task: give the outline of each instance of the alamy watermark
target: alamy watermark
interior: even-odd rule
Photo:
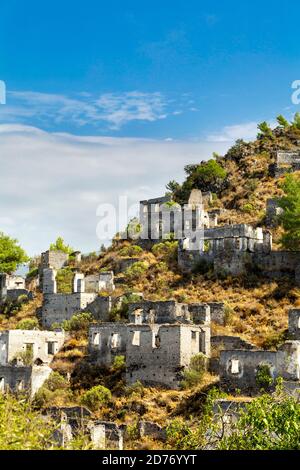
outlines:
[[[295,80],[294,82],[293,80],[291,87],[295,90],[292,94],[291,99],[292,103],[296,105],[300,104],[300,80]]]
[[[5,105],[6,103],[6,85],[4,81],[0,80],[0,105]]]
[[[191,206],[190,204],[180,205],[170,201],[162,204],[158,203],[146,203],[129,205],[127,196],[120,196],[117,205],[107,203],[99,204],[96,211],[96,215],[99,219],[96,229],[97,238],[103,241],[114,238],[117,234],[117,239],[148,240],[182,240],[184,250],[191,250],[200,249],[204,243],[204,228],[207,223],[207,215],[203,209],[203,205],[199,204]]]

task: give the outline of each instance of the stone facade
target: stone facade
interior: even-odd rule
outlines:
[[[89,331],[89,351],[91,360],[105,366],[110,366],[113,362],[115,356],[120,355],[125,356],[126,362],[126,382],[131,384],[137,381],[150,385],[158,385],[173,388],[178,388],[184,368],[189,366],[192,357],[201,352],[208,358],[210,354],[210,307],[206,304],[182,304],[171,301],[154,302],[148,301],[142,301],[129,304],[129,323],[105,323],[97,325],[91,325]]]
[[[274,389],[276,378],[281,377],[286,381],[299,383],[300,375],[300,341],[286,341],[277,351],[255,350],[249,351],[241,350],[221,351],[220,358],[220,383],[223,389],[229,392],[233,392],[239,390],[244,394],[248,394],[252,395],[260,392],[262,385],[258,380],[258,372],[262,366],[267,368],[272,379],[272,383],[269,387],[270,390]]]
[[[114,276],[112,271],[104,272],[85,277],[82,273],[74,272],[73,285],[73,292],[69,294],[57,293],[56,274],[56,269],[48,268],[43,270],[43,292],[44,296],[43,303],[41,310],[42,327],[51,327],[54,322],[60,324],[65,320],[69,320],[76,313],[83,311],[89,311],[99,320],[108,320],[111,307],[111,300],[110,296],[102,297],[98,294],[102,291],[110,291],[114,290]]]
[[[112,365],[115,357],[121,355],[125,356],[127,348],[127,324],[123,323],[104,323],[99,325],[91,325],[89,329],[89,350],[90,358],[92,361],[104,366],[108,367]]]
[[[275,153],[275,162],[269,166],[269,175],[275,177],[279,177],[283,175],[294,171],[298,171],[300,168],[300,151],[280,150]]]
[[[19,297],[24,295],[29,298],[32,298],[32,293],[28,291],[25,287],[25,280],[23,277],[15,275],[9,275],[5,273],[0,273],[0,302],[5,300],[12,301],[17,301]]]
[[[235,275],[246,273],[251,270],[272,279],[282,278],[288,276],[294,279],[296,283],[300,283],[300,252],[282,251],[272,251],[272,238],[269,231],[264,231],[260,228],[254,229],[250,225],[242,224],[238,225],[219,227],[212,229],[204,230],[203,249],[201,247],[197,250],[189,250],[189,239],[179,240],[178,261],[180,267],[183,272],[189,272],[194,269],[198,269],[205,264],[216,272],[223,272]]]
[[[292,339],[299,340],[300,340],[300,309],[290,309],[288,313],[288,329],[289,335]]]
[[[52,360],[54,356],[61,348],[65,339],[65,332],[30,330],[23,330],[15,329],[17,330],[0,331],[0,364],[5,365],[10,363],[15,359],[16,359],[19,353],[25,353],[29,350],[32,355],[33,364],[36,360],[39,363],[49,364]]]
[[[170,388],[178,388],[182,379],[182,373],[185,368],[189,366],[192,357],[201,352],[209,356],[209,344],[206,340],[205,333],[199,325],[177,324],[171,324],[153,325],[141,324],[139,325],[129,325],[128,330],[128,336],[126,356],[126,383],[132,384],[138,381],[151,386],[162,386]]]
[[[193,189],[186,204],[182,205],[173,202],[169,196],[146,200],[140,202],[140,214],[139,218],[142,229],[140,236],[141,241],[146,240],[154,242],[169,238],[171,232],[176,240],[185,237],[191,237],[197,231],[209,226],[217,224],[217,216],[213,213],[210,218],[208,212],[204,210],[203,198],[201,190]],[[206,196],[205,200],[206,204],[210,196]]]
[[[32,397],[33,397],[38,390],[44,383],[50,375],[52,371],[52,369],[46,365],[21,366],[8,364],[9,365],[0,365],[0,392],[10,391],[15,393],[18,392],[28,391]]]

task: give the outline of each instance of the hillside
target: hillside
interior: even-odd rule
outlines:
[[[142,249],[136,241],[120,240],[117,235],[110,247],[102,251],[99,256],[93,254],[84,257],[77,267],[85,274],[92,274],[104,270],[114,270],[116,286],[113,296],[130,295],[142,292],[146,300],[175,300],[186,303],[201,302],[224,302],[226,307],[226,322],[224,326],[212,323],[212,334],[237,335],[264,349],[276,348],[285,338],[287,327],[287,309],[300,305],[300,289],[289,279],[277,281],[266,279],[254,271],[239,277],[217,275],[210,271],[204,274],[195,272],[188,275],[180,272],[177,263],[177,241],[172,240],[157,244],[150,250]],[[55,390],[44,388],[37,401],[38,408],[53,405],[79,404],[84,391],[94,385],[106,385],[113,393],[112,403],[95,410],[95,417],[133,425],[139,417],[162,424],[179,416],[189,420],[192,427],[197,422],[204,397],[200,392],[205,392],[217,382],[217,377],[206,372],[201,383],[181,391],[171,391],[148,388],[129,390],[122,380],[122,367],[114,367],[109,371],[90,366],[85,362],[87,353],[87,325],[74,331],[62,350],[56,356],[51,368],[64,377],[71,375],[70,382],[66,382]],[[293,150],[298,148],[296,142],[300,137],[300,129],[279,127],[270,133],[261,134],[257,140],[249,143],[239,141],[222,157],[215,154],[214,161],[223,168],[225,176],[221,184],[217,181],[210,187],[205,186],[199,177],[198,168],[204,166],[205,162],[187,168],[187,178],[181,185],[174,182],[167,187],[172,191],[174,200],[183,202],[187,192],[194,188],[213,191],[213,200],[209,205],[209,210],[224,209],[219,218],[219,224],[247,223],[265,228],[265,211],[267,199],[282,195],[280,185],[283,179],[269,176],[268,169],[270,164],[274,163],[274,152],[280,149]],[[0,317],[0,329],[15,328],[21,320],[35,318],[36,312],[41,303],[41,294],[37,294],[35,300],[28,303],[15,313],[3,312]],[[118,309],[114,309],[111,314],[111,321],[126,320],[126,303]],[[123,272],[117,272],[121,261],[135,258],[137,262]],[[272,230],[275,249],[279,247],[280,227]],[[139,444],[133,440],[131,446],[154,448],[158,444],[149,441]]]

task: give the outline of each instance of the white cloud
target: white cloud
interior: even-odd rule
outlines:
[[[217,133],[210,134],[207,138],[208,141],[215,142],[231,142],[240,139],[250,140],[256,137],[258,131],[256,122],[247,122],[249,123],[240,124],[236,125],[226,126]]]
[[[42,93],[30,91],[10,91],[8,94],[8,101],[6,106],[1,107],[0,118],[1,122],[13,122],[22,120],[25,123],[32,123],[33,118],[39,122],[43,123],[53,122],[57,124],[66,122],[81,126],[89,124],[92,125],[101,125],[105,124],[112,129],[118,129],[129,122],[134,121],[145,121],[152,122],[161,119],[165,119],[169,114],[173,114],[172,104],[163,94],[158,92],[148,93],[137,91],[118,93],[107,93],[99,95],[93,95],[83,92],[70,97],[60,94],[56,94]],[[175,114],[179,114],[181,110],[175,110]]]
[[[129,198],[129,205],[140,200],[162,195],[169,180],[174,179],[181,181],[184,175],[183,166],[189,163],[195,163],[207,158],[215,151],[222,154],[228,148],[228,143],[219,143],[126,138],[121,138],[73,135],[64,133],[50,133],[34,127],[12,124],[2,124],[0,128],[0,229],[19,239],[31,255],[45,249],[60,234],[74,247],[86,251],[97,249],[101,243],[96,236],[96,209],[99,203],[109,203],[116,204],[119,196],[127,194]]]

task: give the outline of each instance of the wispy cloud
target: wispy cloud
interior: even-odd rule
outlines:
[[[226,126],[218,132],[208,135],[207,140],[213,142],[230,142],[234,141],[238,139],[243,139],[248,140],[252,139],[256,136],[258,131],[256,122],[248,122],[246,123],[228,126]]]
[[[148,93],[139,91],[132,91],[120,93],[108,93],[97,95],[83,92],[72,96],[67,96],[60,94],[43,93],[32,91],[9,91],[8,96],[8,104],[0,109],[0,122],[20,122],[33,124],[33,120],[41,123],[52,122],[59,124],[66,122],[79,126],[90,125],[105,125],[109,128],[116,130],[130,122],[135,121],[151,122],[166,118],[170,115],[180,114],[181,110],[176,109],[178,105],[159,92]]]
[[[0,183],[0,229],[19,239],[29,253],[33,254],[45,249],[58,235],[62,235],[71,245],[85,251],[98,249],[100,242],[96,236],[96,209],[99,203],[110,203],[116,205],[119,195],[128,194],[129,204],[136,203],[140,200],[164,194],[166,183],[171,179],[182,180],[184,176],[184,165],[197,162],[209,157],[214,150],[221,154],[226,150],[228,144],[203,141],[186,141],[115,137],[83,136],[64,133],[47,132],[38,128],[17,124],[2,124],[0,128],[0,158],[1,162]]]

